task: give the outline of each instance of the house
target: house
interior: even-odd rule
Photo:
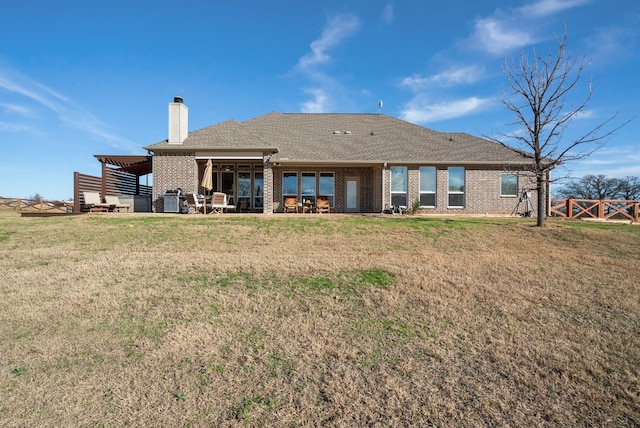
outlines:
[[[230,120],[194,131],[188,132],[188,109],[179,96],[169,106],[169,139],[144,147],[152,156],[154,208],[162,213],[162,194],[168,189],[180,188],[185,193],[208,193],[201,185],[207,162],[212,160],[212,191],[225,192],[232,203],[249,211],[267,213],[282,212],[284,198],[292,197],[313,203],[320,195],[329,197],[332,213],[381,213],[399,207],[419,207],[419,212],[445,214],[508,214],[513,212],[522,193],[532,188],[529,156],[488,140],[461,133],[439,132],[382,114],[342,114],[270,113],[242,122]]]

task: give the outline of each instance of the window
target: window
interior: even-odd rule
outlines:
[[[407,206],[407,167],[403,166],[392,166],[390,170],[391,170],[391,204],[394,206]]]
[[[283,175],[282,189],[283,197],[283,202],[288,197],[296,197],[297,199],[298,193],[298,178],[297,173],[293,172],[284,172]]]
[[[321,172],[319,180],[319,195],[326,196],[329,198],[330,206],[332,208],[334,207],[334,203],[335,183],[334,174],[330,172]]]
[[[297,173],[284,172],[283,177],[283,184],[282,182],[283,190],[283,194],[291,196],[297,196]]]
[[[264,205],[264,179],[263,172],[254,172],[254,192],[253,190],[254,197],[254,208],[262,208]]]
[[[212,180],[213,188],[210,190],[204,190],[207,196],[211,196],[213,192],[218,192],[220,188],[218,180],[218,172],[213,170],[212,175]]]
[[[419,168],[420,188],[420,206],[427,207],[436,207],[436,167],[423,166]]]
[[[465,167],[448,167],[448,207],[464,208],[465,200],[465,195],[464,191],[465,187]]]
[[[311,203],[315,204],[316,196],[316,173],[302,173],[301,178],[301,194],[302,202],[310,201]]]
[[[514,197],[518,196],[518,178],[517,174],[503,173],[501,176],[501,196]]]
[[[250,172],[238,172],[238,178],[237,189],[238,191],[236,204],[239,206],[243,203],[248,207],[252,206],[251,205],[251,176]]]
[[[304,172],[300,174],[298,183],[298,174],[294,172],[285,172],[283,175],[282,189],[283,201],[288,197],[294,197],[299,198],[299,202],[308,201],[314,204],[318,195],[327,196],[330,202],[330,206],[334,207],[335,187],[335,182],[334,173],[330,172],[322,172],[318,174],[314,172]],[[263,176],[260,172],[260,184],[263,183]],[[255,183],[258,182],[258,174],[256,173]]]
[[[234,200],[234,181],[235,173],[231,171],[223,171],[221,174],[221,181],[222,179],[221,188],[220,192],[226,193],[229,199],[230,203]]]

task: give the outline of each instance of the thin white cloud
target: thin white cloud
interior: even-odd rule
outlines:
[[[309,52],[300,58],[296,66],[296,70],[304,72],[319,65],[325,64],[331,60],[328,52],[332,49],[340,45],[344,40],[357,32],[360,27],[360,21],[358,17],[354,15],[343,14],[330,19],[319,38],[311,43]]]
[[[394,6],[391,2],[385,6],[379,20],[385,25],[389,25],[393,22],[394,18]]]
[[[113,147],[130,149],[138,145],[110,132],[102,122],[90,113],[76,107],[71,100],[54,90],[19,73],[5,69],[0,69],[0,88],[19,95],[31,100],[55,113],[59,121],[69,127],[77,129],[103,139]],[[14,104],[2,104],[5,113],[18,113],[27,118],[29,114],[36,115],[33,111],[25,107]],[[9,125],[5,122],[1,129],[14,132],[20,132],[22,125]]]
[[[566,165],[566,169],[570,172],[571,176],[583,176],[589,174],[602,174],[609,177],[622,178],[626,176],[640,176],[640,153],[631,149],[627,150],[620,148],[608,148],[606,146],[590,156],[580,161]]]
[[[4,165],[0,164],[0,174],[3,175],[13,175],[16,173],[23,173],[23,169],[21,167],[17,167],[12,165]]]
[[[464,84],[471,84],[481,79],[484,73],[484,68],[474,65],[465,67],[451,68],[435,75],[425,76],[418,74],[402,79],[401,85],[413,91],[427,89],[435,86],[440,87],[449,87]]]
[[[31,132],[33,131],[30,127],[24,124],[11,122],[12,123],[6,122],[4,122],[0,121],[0,131],[5,131],[14,133],[18,133]]]
[[[301,105],[301,112],[306,113],[324,113],[330,111],[330,103],[329,98],[326,93],[322,88],[312,88],[310,89],[305,89],[305,92],[312,96],[312,99],[304,102]]]
[[[48,108],[55,112],[59,111],[61,107],[59,103],[68,101],[65,98],[43,85],[18,74],[11,76],[3,70],[0,70],[0,87],[10,92],[13,92],[31,99]],[[22,80],[21,84],[17,80]],[[53,99],[47,95],[47,94],[51,95]]]
[[[295,71],[312,82],[312,88],[302,89],[306,94],[312,97],[300,104],[301,111],[309,113],[320,113],[330,111],[332,103],[328,93],[340,93],[344,95],[345,92],[339,83],[334,78],[323,71],[322,66],[332,61],[330,52],[359,30],[361,22],[357,16],[348,14],[342,14],[329,19],[319,38],[312,42],[310,52],[301,57],[295,67]]]
[[[505,10],[497,9],[489,16],[477,18],[471,36],[462,43],[467,47],[485,52],[495,56],[501,56],[509,52],[535,43],[541,40],[542,36],[537,35],[548,17],[566,10],[585,5],[592,2],[592,0],[539,0],[518,8]],[[546,34],[543,38],[550,37]]]
[[[27,107],[21,105],[4,103],[0,103],[0,108],[5,114],[10,115],[17,115],[26,118],[33,118],[36,116],[35,112],[31,109]]]
[[[488,98],[472,97],[462,99],[436,103],[431,103],[423,96],[418,96],[410,101],[401,112],[401,118],[412,123],[428,123],[446,120],[470,115],[481,111],[491,105],[494,101]]]
[[[464,50],[473,50],[481,52],[484,58],[499,57],[533,44],[550,36],[546,34],[541,37],[541,29],[551,15],[587,4],[594,0],[537,0],[518,8],[496,9],[490,14],[476,18],[469,36],[457,44],[456,48]],[[414,98],[407,103],[401,115],[406,119],[415,122],[429,122],[443,120],[472,114],[492,103],[489,99],[478,96],[438,103],[430,103],[425,100],[444,98],[438,95],[438,89],[467,84],[473,84],[486,77],[485,70],[479,66],[453,68],[431,75],[415,74],[401,80],[399,85],[414,92]]]
[[[494,17],[477,19],[473,31],[469,41],[475,48],[489,53],[496,56],[500,56],[507,52],[533,43],[536,41],[532,33],[509,21]]]
[[[597,29],[592,36],[585,40],[588,46],[587,50],[595,65],[602,67],[607,67],[613,61],[617,63],[635,57],[635,52],[634,48],[639,38],[640,33],[635,25],[633,26],[619,24],[614,27]]]
[[[569,9],[587,4],[591,2],[591,0],[540,0],[517,9],[518,14],[519,12],[523,17],[538,18],[549,16],[563,11]]]
[[[585,109],[577,113],[573,118],[577,120],[590,120],[597,116],[596,115],[594,110]]]

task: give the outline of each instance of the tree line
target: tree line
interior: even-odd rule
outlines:
[[[601,174],[599,175],[586,175],[580,178],[574,179],[555,192],[557,196],[562,198],[598,200],[640,200],[640,181],[639,177],[629,176],[622,178],[611,178]]]

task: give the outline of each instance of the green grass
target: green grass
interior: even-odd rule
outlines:
[[[0,214],[0,295],[0,389],[6,392],[0,404],[0,418],[6,426],[560,426],[637,426],[640,422],[636,391],[640,388],[640,292],[636,279],[640,273],[640,227],[630,225],[550,221],[545,229],[533,228],[533,220],[404,216],[142,216],[113,214],[49,218],[27,218]]]

